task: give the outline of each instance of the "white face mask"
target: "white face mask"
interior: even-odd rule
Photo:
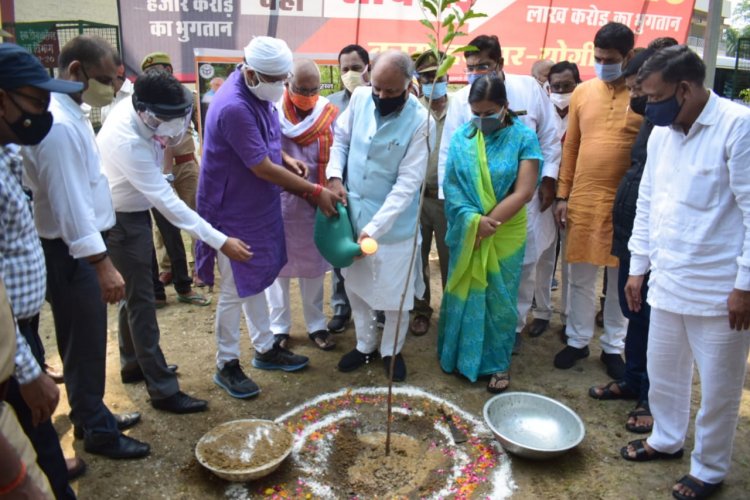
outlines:
[[[246,87],[259,99],[273,103],[278,102],[283,95],[285,87],[284,85],[284,81],[270,82],[264,82],[256,72],[256,77],[258,80],[258,84],[253,86],[248,83],[248,77],[246,72],[244,75]]]
[[[572,94],[572,92],[567,93],[551,93],[549,96],[552,102],[558,109],[563,110],[569,107]]]

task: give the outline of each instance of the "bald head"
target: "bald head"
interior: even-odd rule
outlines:
[[[412,77],[414,65],[409,55],[403,52],[397,51],[388,51],[379,54],[374,58],[371,76],[371,81],[373,93],[379,96],[381,99],[395,97],[403,94],[409,87]]]
[[[292,91],[298,94],[309,95],[318,94],[320,86],[320,72],[316,63],[309,59],[298,59],[294,61],[293,70],[293,77],[291,81]]]
[[[532,66],[531,70],[531,74],[542,86],[548,79],[549,71],[555,63],[554,61],[547,59],[543,60],[536,61]]]
[[[394,50],[390,50],[376,55],[373,61],[373,77],[376,72],[398,73],[404,80],[404,82],[410,82],[414,71],[414,65],[410,56],[405,52]]]

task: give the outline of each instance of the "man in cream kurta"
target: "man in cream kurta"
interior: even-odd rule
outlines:
[[[406,376],[406,367],[400,353],[403,347],[409,311],[413,305],[416,272],[409,273],[409,267],[413,266],[412,239],[417,228],[419,188],[425,175],[428,133],[433,127],[428,126],[427,111],[409,91],[413,66],[408,54],[393,51],[380,55],[373,67],[372,88],[356,89],[346,110],[337,121],[334,142],[327,170],[330,188],[335,192],[345,192],[341,181],[343,170],[347,168],[346,191],[351,222],[360,239],[370,236],[379,242],[379,250],[373,255],[362,258],[343,271],[354,318],[357,340],[356,348],[342,357],[338,366],[341,371],[351,371],[369,362],[380,351],[387,371],[395,348],[394,380],[403,381]],[[379,344],[373,310],[385,311],[385,327]],[[400,299],[407,288],[403,311],[399,316]]]

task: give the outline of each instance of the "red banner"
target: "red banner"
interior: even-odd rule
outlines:
[[[176,72],[186,80],[194,80],[192,50],[199,47],[207,48],[240,49],[255,35],[269,35],[284,39],[296,54],[316,58],[335,58],[341,48],[352,43],[358,43],[373,53],[389,49],[399,49],[411,53],[427,48],[427,29],[418,22],[425,18],[417,0],[130,0],[121,10],[121,26],[127,63],[133,70],[147,52],[162,50],[172,55]],[[501,42],[507,72],[528,73],[533,62],[541,58],[577,62],[584,78],[593,76],[593,39],[597,30],[611,20],[628,25],[636,34],[636,46],[645,46],[656,37],[671,36],[681,42],[686,41],[695,0],[476,0],[473,10],[487,14],[486,18],[472,19],[466,28],[467,36],[456,40],[456,44],[465,44],[479,34],[496,34]],[[454,80],[463,78],[462,61],[451,72]],[[464,9],[469,7],[471,0],[460,0],[456,5]]]

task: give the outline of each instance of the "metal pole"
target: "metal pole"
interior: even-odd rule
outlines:
[[[703,60],[706,66],[706,78],[705,83],[706,87],[713,89],[716,66],[716,62],[719,44],[722,32],[721,23],[722,25],[722,8],[723,0],[709,0],[709,6],[706,31],[705,42],[703,52]]]

